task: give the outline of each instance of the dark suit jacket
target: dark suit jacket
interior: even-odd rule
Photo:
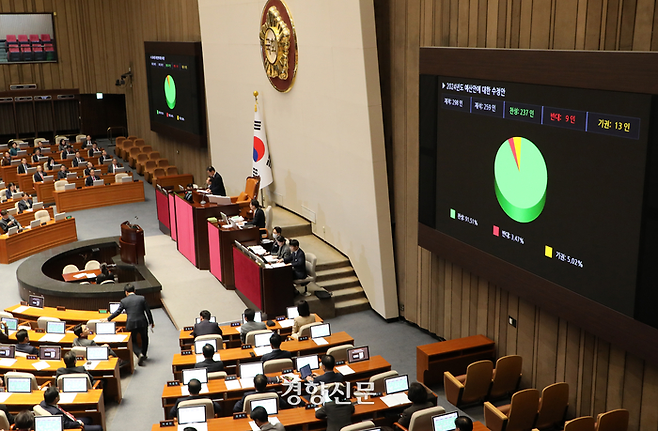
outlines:
[[[259,208],[257,208],[255,212],[254,217],[251,223],[252,224],[260,228],[265,228],[265,222],[266,224],[265,215],[263,209]]]
[[[344,382],[344,376],[341,374],[334,371],[328,371],[321,375],[314,378],[313,382],[317,384],[318,383],[324,382],[325,384],[337,382]]]
[[[94,149],[92,148],[91,147],[88,151],[88,157],[94,157]],[[101,151],[100,149],[97,151]]]
[[[217,323],[204,320],[201,320],[199,323],[195,324],[194,329],[191,334],[192,336],[196,337],[196,336],[213,334],[222,335],[222,331]]]
[[[117,173],[113,171],[117,170],[114,167],[114,165],[109,165],[107,168],[107,172],[108,174],[112,174]],[[117,168],[121,168],[122,167],[121,165],[117,163]]]
[[[38,348],[29,344],[22,344],[18,343],[20,344],[16,344],[16,351],[25,353],[29,355],[38,355],[39,353]]]
[[[10,425],[13,425],[14,423],[14,418],[12,414],[9,411],[6,405],[2,404],[0,404],[0,410],[4,411],[8,421]]]
[[[84,176],[89,176],[91,173],[91,169],[89,168],[85,168],[84,172]],[[91,168],[94,169],[95,172],[95,168]]]
[[[260,393],[256,391],[248,391],[244,393],[244,394],[241,400],[240,400],[234,405],[233,412],[239,412],[243,411],[245,398],[249,395]],[[279,409],[289,408],[291,406],[284,399],[279,396]],[[262,393],[276,393],[277,391],[273,388],[266,388]]]
[[[224,365],[222,361],[215,361],[211,358],[207,358],[202,361],[195,364],[194,368],[207,368],[208,373],[215,372],[224,371]]]
[[[19,213],[21,213],[26,210],[32,208],[33,203],[31,199],[27,199],[27,204],[24,200],[20,200],[18,203],[18,207]]]
[[[39,173],[40,172],[36,172],[33,176],[33,182],[41,182],[45,181],[43,179],[44,175],[43,172]]]
[[[328,402],[315,412],[315,417],[319,419],[327,419],[327,431],[338,431],[345,426],[350,425],[352,422],[351,417],[355,409],[351,403],[343,404],[337,404],[334,402]]]
[[[13,216],[9,215],[7,220],[4,220],[4,219],[0,217],[0,228],[6,233],[9,229],[10,227],[17,226],[18,226],[20,230],[20,224]],[[10,226],[9,225],[11,221],[15,222]]]
[[[66,179],[67,177],[67,173],[66,171],[62,172],[63,171],[58,171],[57,176],[58,179]]]
[[[8,199],[12,199],[12,194],[16,192],[18,191],[16,191],[12,192],[11,190],[7,189],[5,192],[5,197]]]
[[[84,374],[88,375],[92,384],[94,383],[94,379],[92,375],[82,366],[77,366],[71,368],[61,367],[56,370],[56,379],[60,376],[66,374]]]
[[[130,294],[121,300],[118,309],[113,314],[108,317],[109,321],[117,317],[125,308],[127,316],[126,329],[128,332],[138,328],[148,327],[147,326],[153,323],[153,318],[148,304],[143,296],[135,294]]]
[[[74,167],[78,167],[80,163],[86,162],[85,161],[85,159],[81,157],[79,158],[73,158],[72,161],[72,166]]]
[[[106,159],[111,160],[112,158],[112,157],[108,155],[106,156],[100,155],[98,161],[99,164],[103,164]]]
[[[96,180],[100,179],[100,177],[96,176],[88,176],[85,180],[85,186],[93,186],[93,181]]]
[[[305,261],[305,252],[300,248],[295,252],[291,252],[290,256],[283,261],[286,263],[291,263],[293,272],[293,279],[297,280],[306,278],[307,274],[306,275]]]
[[[406,428],[410,427],[409,426],[410,421],[412,414],[418,411],[435,406],[431,402],[427,402],[422,404],[413,404],[409,407],[404,410],[403,411],[398,422],[399,423]]]
[[[212,194],[215,195],[226,196],[226,193],[222,177],[221,177],[216,171],[214,175],[211,179],[210,189]]]
[[[25,164],[21,164],[19,165],[18,166],[18,174],[26,174],[27,172],[27,168],[29,168],[29,165]]]
[[[283,350],[277,349],[273,349],[272,352],[266,354],[262,356],[261,361],[264,362],[275,359],[287,359],[292,358],[292,356],[291,352]]]
[[[177,418],[178,407],[181,401],[185,401],[197,399],[205,399],[205,398],[209,399],[209,396],[201,395],[191,395],[184,398],[179,398],[176,403],[171,409],[169,413],[169,418]],[[214,411],[218,416],[221,412],[221,406],[217,402],[213,402]]]
[[[40,406],[53,415],[61,415],[63,418],[63,429],[73,429],[80,428],[83,426],[77,422],[72,420],[59,409],[59,407],[50,405],[45,402],[46,401],[41,401]]]
[[[3,157],[1,163],[2,166],[10,166],[11,164],[11,158],[8,159]]]
[[[39,156],[37,154],[33,154],[31,158],[32,162],[34,163],[38,163],[39,161]]]

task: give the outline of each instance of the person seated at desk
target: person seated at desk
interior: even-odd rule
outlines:
[[[74,339],[72,344],[76,347],[88,347],[99,346],[95,341],[88,338],[90,331],[87,325],[80,323],[73,328],[73,331],[77,338]],[[106,344],[102,346],[107,348],[109,356],[117,357],[116,353]],[[119,360],[120,364],[123,360]]]
[[[335,363],[335,358],[331,355],[324,355],[321,360],[321,369],[325,372],[321,375],[317,375],[314,373],[306,377],[306,381],[310,383],[311,382],[315,384],[325,383],[325,384],[337,382],[341,383],[345,381],[343,375],[334,371]]]
[[[202,310],[200,313],[201,322],[195,324],[193,331],[192,330],[191,335],[195,337],[202,335],[207,335],[212,334],[223,335],[222,331],[218,323],[210,321],[211,317],[211,313],[207,310]]]
[[[26,174],[29,167],[30,167],[28,163],[26,158],[22,158],[21,160],[21,164],[19,166],[18,164],[17,170],[18,174]]]
[[[116,158],[113,158],[112,162],[113,163],[108,166],[108,173],[116,173],[117,168],[123,167],[118,162]]]
[[[78,167],[81,163],[85,162],[85,159],[81,157],[80,152],[78,151],[75,152],[75,156],[72,160],[72,166],[74,167]]]
[[[36,148],[31,158],[31,161],[34,163],[38,163],[40,160],[41,154],[41,150],[40,148]]]
[[[33,176],[33,182],[42,182],[44,181],[44,177],[43,168],[41,165],[37,165],[37,170]]]
[[[4,155],[4,156],[0,162],[1,166],[11,166],[11,156],[9,152],[5,152]]]
[[[8,199],[12,199],[12,195],[15,193],[17,193],[20,191],[15,183],[11,182],[7,187],[4,198]]]
[[[326,431],[338,431],[345,426],[350,425],[352,421],[351,417],[355,410],[354,405],[346,398],[346,388],[341,384],[337,391],[330,392],[331,401],[325,402],[322,407],[321,407],[315,411],[315,417],[318,419],[326,419],[327,424]]]
[[[293,279],[296,280],[305,279],[307,275],[306,270],[306,263],[304,250],[300,249],[298,240],[292,239],[289,244],[291,253],[286,260],[285,258],[283,262],[291,264],[293,272]]]
[[[110,272],[106,263],[102,263],[100,266],[101,274],[99,274],[96,278],[96,284],[100,284],[104,281],[109,280],[114,280],[114,277]]]
[[[93,142],[93,143],[89,149],[88,152],[88,157],[94,157],[95,153],[101,151],[98,147],[97,143],[95,142]]]
[[[226,196],[226,193],[224,185],[223,180],[219,173],[216,172],[214,166],[208,166],[207,171],[209,177],[209,181],[208,188],[213,195]]]
[[[403,410],[397,422],[404,427],[408,429],[412,414],[426,408],[433,407],[432,403],[428,401],[428,395],[425,386],[418,382],[413,382],[409,385],[408,392],[408,397],[412,404],[412,405]]]
[[[8,327],[5,321],[0,321],[0,344],[8,343],[9,342],[9,338]],[[2,379],[0,379],[1,383]]]
[[[290,337],[296,340],[299,336],[302,326],[315,322],[316,318],[315,314],[311,314],[308,302],[302,299],[297,305],[297,312],[300,316],[295,317],[292,322],[292,334],[290,334]]]
[[[95,146],[97,145],[96,141],[93,141],[90,135],[86,135],[86,138],[83,144],[83,147],[90,147]]]
[[[93,186],[93,181],[101,179],[95,173],[96,171],[92,169],[89,176],[88,175],[85,181],[85,186]]]
[[[69,148],[72,148],[68,139],[64,138],[59,141],[58,147],[58,151],[61,152]]]
[[[61,367],[57,369],[56,374],[56,380],[60,375],[71,374],[85,374],[89,377],[93,386],[94,383],[94,379],[92,375],[82,366],[76,366],[76,356],[71,350],[64,355],[62,359],[66,367]]]
[[[60,179],[67,179],[67,175],[69,172],[67,166],[63,164],[61,164],[59,172],[57,174],[57,178]]]
[[[284,426],[279,422],[273,424],[269,422],[267,410],[263,406],[258,406],[253,409],[250,413],[250,417],[254,422],[257,427],[262,431],[285,431]]]
[[[252,220],[245,225],[251,226],[255,226],[259,228],[265,228],[265,216],[264,212],[260,206],[260,202],[256,199],[252,199],[250,203],[250,207],[251,211],[254,215]]]
[[[0,410],[4,412],[10,426],[14,424],[14,417],[10,412],[6,405],[2,404],[0,404]],[[0,382],[0,387],[1,389],[2,387],[4,392],[3,384],[3,382]],[[0,379],[0,380],[4,380],[5,379]]]
[[[9,215],[7,210],[5,209],[0,211],[1,218],[0,219],[0,227],[6,234],[10,228],[16,226],[21,231],[21,225],[13,216]]]
[[[13,157],[18,155],[18,151],[19,147],[17,143],[16,142],[12,142],[10,145],[9,150],[10,155]]]
[[[16,338],[18,342],[16,345],[16,351],[25,353],[29,355],[38,355],[39,353],[38,348],[29,344],[29,336],[28,331],[24,329],[20,329],[20,330],[16,332]]]
[[[93,162],[89,161],[87,162],[87,166],[84,171],[84,176],[86,177],[90,175],[94,170]]]
[[[102,164],[106,161],[104,160],[110,160],[112,157],[108,155],[106,150],[104,149],[103,148],[100,157],[99,155],[99,159],[98,163],[101,164]]]
[[[261,357],[261,361],[265,362],[269,360],[280,359],[287,359],[292,358],[291,352],[280,349],[282,338],[278,333],[274,332],[270,338],[270,344],[272,351],[266,354]]]
[[[61,158],[62,160],[66,160],[67,159],[69,154],[74,154],[74,151],[72,146],[67,144],[60,150],[61,152]],[[60,149],[61,147],[61,142],[60,144]]]
[[[18,211],[19,213],[23,213],[24,211],[32,209],[33,205],[33,202],[29,195],[26,193],[18,203]]]
[[[46,389],[44,393],[44,400],[38,405],[52,415],[61,415],[63,420],[63,429],[78,429],[83,428],[87,431],[102,431],[102,427],[99,425],[91,425],[92,420],[87,417],[77,419],[70,413],[62,409],[57,405],[60,400],[59,391],[57,387],[51,386]]]
[[[244,319],[247,321],[241,325],[240,333],[241,341],[243,344],[245,343],[246,335],[249,332],[257,330],[262,330],[267,329],[265,322],[254,322],[255,315],[255,311],[249,308],[244,310]]]
[[[23,410],[17,414],[14,418],[14,431],[30,431],[34,430],[34,413],[29,410]]]
[[[213,346],[209,344],[205,344],[202,349],[204,360],[195,364],[194,368],[207,368],[208,373],[215,372],[224,371],[224,363],[220,360],[216,362],[213,358],[214,353],[215,355],[215,350]]]
[[[282,235],[282,228],[279,226],[275,226],[273,229],[272,233],[272,237],[273,243],[272,247],[270,250],[270,254],[275,256],[278,252],[279,246],[277,242],[277,238]]]
[[[54,165],[56,164],[55,160],[52,156],[48,156],[48,158],[44,165],[47,172],[48,171],[53,171],[54,169]]]
[[[471,419],[469,417],[465,416],[459,416],[455,421],[455,427],[456,427],[454,431],[472,431],[473,429],[473,423]]]
[[[272,252],[273,255],[277,257],[280,262],[284,261],[290,257],[291,252],[290,248],[288,244],[286,244],[286,239],[280,234],[276,239],[275,243],[277,248],[276,253]]]
[[[273,378],[269,378],[263,374],[258,374],[253,378],[254,384],[254,391],[249,391],[245,392],[241,400],[237,401],[233,409],[234,413],[238,412],[242,412],[244,409],[244,401],[247,396],[259,393],[277,393],[278,396],[277,389],[271,388],[267,388],[267,383],[272,383],[279,380],[275,377]],[[279,396],[279,406],[281,409],[290,407],[287,401]]]
[[[204,395],[199,395],[202,388],[201,382],[197,379],[191,379],[187,385],[190,395],[187,397],[178,399],[175,404],[170,410],[169,415],[170,418],[177,418],[178,408],[180,403],[184,401],[199,399],[209,399],[209,397]],[[221,407],[218,403],[213,401],[214,414],[219,415],[221,412]]]

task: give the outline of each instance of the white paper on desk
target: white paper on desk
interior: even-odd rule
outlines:
[[[259,356],[263,356],[265,354],[272,352],[272,347],[270,346],[262,346],[264,347],[259,347],[253,348],[255,355]]]
[[[286,319],[278,322],[281,327],[284,328],[292,327],[294,323],[294,320],[290,319]]]
[[[177,431],[183,431],[187,428],[189,427],[194,429],[197,431],[208,431],[208,427],[207,422],[202,422],[204,423],[194,423],[188,424],[178,425]]]
[[[109,334],[107,335],[97,335],[92,339],[97,343],[115,343],[124,342],[128,334]]]
[[[272,417],[268,418],[268,420],[272,425],[274,425],[281,422],[279,420],[277,417]],[[259,431],[259,427],[256,425],[254,421],[250,421],[249,424],[252,430],[255,431]]]
[[[351,374],[353,374],[356,372],[347,365],[342,365],[344,366],[337,366],[336,369],[339,373],[343,375],[343,376]]]
[[[5,367],[9,367],[13,365],[16,361],[16,359],[14,358],[3,358],[1,359],[0,360],[0,366]]]
[[[60,334],[48,333],[44,335],[39,339],[39,342],[47,342],[58,343],[64,338],[65,334]]]
[[[300,377],[297,375],[293,373],[289,373],[281,376],[281,378],[285,385],[285,382],[293,383],[301,381]]]
[[[389,407],[393,407],[399,405],[410,403],[406,393],[403,392],[381,397],[381,400]]]
[[[317,345],[327,345],[328,343],[328,341],[322,337],[318,338],[314,338],[313,340],[316,344]]]
[[[31,307],[29,306],[21,306],[19,307],[17,307],[14,311],[13,309],[12,313],[21,313],[29,309]]]
[[[242,379],[242,378],[239,380],[242,388],[250,388],[254,387],[254,385],[253,378],[246,378]]]
[[[282,262],[278,263],[273,263],[272,266],[271,264],[272,268],[277,268],[286,266],[286,263]]]
[[[3,392],[1,393],[0,394],[0,404],[4,403],[12,394],[12,393],[7,392]]]
[[[85,273],[81,273],[73,275],[73,278],[78,279],[85,277],[86,277],[87,274]]]
[[[225,381],[225,383],[227,390],[237,390],[241,388],[241,386],[240,381],[236,379],[237,380],[231,380]]]
[[[59,393],[60,401],[59,399],[59,404],[69,404],[73,403],[77,395],[77,393],[69,393],[61,392]]]
[[[278,259],[278,257],[270,255],[264,257],[267,262],[270,263],[275,263]]]
[[[33,363],[32,366],[38,371],[40,371],[49,367],[50,365],[48,362],[44,361],[38,361],[40,362]]]
[[[93,370],[103,361],[87,361],[89,362],[85,363],[84,368],[87,370]]]

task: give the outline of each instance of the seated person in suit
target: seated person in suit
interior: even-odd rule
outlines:
[[[14,431],[29,431],[34,430],[34,416],[35,416],[33,412],[29,410],[23,410],[17,414],[14,418]]]
[[[330,391],[331,401],[325,402],[322,407],[321,407],[315,411],[315,417],[319,419],[326,419],[327,423],[326,431],[340,431],[340,429],[352,423],[351,417],[355,410],[354,406],[346,397],[346,388],[342,385],[335,391]]]
[[[294,318],[293,323],[293,327],[291,337],[296,340],[299,337],[302,326],[312,323],[316,321],[316,315],[310,313],[309,304],[305,300],[301,300],[297,306],[298,312],[298,316]]]
[[[33,176],[33,182],[43,182],[44,180],[44,176],[43,169],[42,165],[38,165],[37,168],[37,170]]]
[[[92,169],[89,176],[86,178],[85,182],[85,186],[93,186],[93,182],[100,179],[101,178],[96,175],[96,171]]]
[[[250,417],[254,422],[260,431],[285,431],[284,426],[279,422],[273,424],[269,422],[267,410],[263,406],[259,406],[250,411]]]
[[[264,362],[275,359],[288,359],[292,357],[291,352],[280,349],[282,338],[278,333],[274,332],[270,338],[270,343],[272,351],[262,356],[261,361]]]
[[[241,340],[244,345],[246,337],[248,332],[267,329],[266,324],[262,322],[254,322],[255,315],[255,311],[247,307],[244,312],[244,317],[246,322],[242,324],[240,331]]]
[[[108,155],[106,150],[104,149],[101,150],[101,154],[99,157],[99,164],[103,164],[106,160],[108,160],[112,158]]]
[[[70,141],[69,143],[68,139],[64,138],[59,141],[58,147],[58,151],[62,152],[63,151],[70,147]]]
[[[292,239],[289,244],[291,252],[290,256],[286,260],[285,258],[283,262],[291,264],[293,272],[293,280],[300,280],[306,278],[307,275],[306,270],[306,262],[305,255],[304,251],[300,248],[298,240]]]
[[[77,167],[82,163],[86,160],[85,159],[81,157],[80,153],[81,152],[77,151],[75,152],[75,156],[72,160],[72,165],[73,167]]]
[[[85,417],[77,419],[71,414],[59,408],[58,403],[60,399],[58,387],[51,386],[46,389],[44,393],[44,400],[39,405],[49,413],[52,415],[61,415],[63,420],[63,429],[78,429],[83,428],[87,431],[102,431],[102,427],[99,425],[92,425],[92,419]]]
[[[28,163],[26,158],[22,158],[21,160],[21,164],[17,167],[18,174],[25,174],[27,173],[27,169],[30,167]]]
[[[17,143],[16,142],[12,142],[10,145],[9,150],[10,155],[13,156],[17,156],[18,151],[19,147]]]
[[[213,334],[222,335],[222,331],[218,323],[210,321],[211,317],[211,313],[207,310],[202,310],[200,313],[201,321],[195,324],[194,329],[191,334],[192,336],[196,337],[202,335],[206,335]]]
[[[267,388],[268,381],[269,383],[271,379],[270,379],[263,374],[259,374],[254,377],[254,391],[249,391],[245,392],[241,400],[240,400],[234,405],[233,412],[242,412],[244,409],[244,404],[245,398],[249,395],[260,393],[277,393],[276,389],[272,388]],[[279,396],[279,408],[288,408],[291,406],[284,399]]]
[[[40,148],[36,148],[31,158],[32,162],[34,163],[38,163],[40,160],[41,153],[41,149]]]
[[[68,144],[64,144],[62,149],[62,143],[60,143],[61,159],[65,160],[67,159],[69,154],[73,154],[75,153],[72,146]]]
[[[311,382],[315,384],[325,383],[325,384],[337,382],[344,383],[344,379],[343,375],[334,371],[335,363],[335,358],[331,355],[324,355],[321,360],[321,369],[325,372],[321,375],[317,375],[314,373],[306,378],[307,382]]]
[[[190,395],[184,398],[179,398],[171,409],[169,413],[169,418],[177,418],[178,408],[179,404],[183,401],[193,400],[198,399],[209,399],[209,396],[199,395],[202,388],[201,382],[197,379],[191,379],[188,384],[188,388]],[[213,402],[214,412],[218,416],[221,412],[221,406],[217,402]]]
[[[12,199],[12,195],[20,191],[15,183],[14,184],[13,182],[8,184],[5,194],[5,198],[8,199]]]
[[[473,423],[471,419],[469,417],[465,416],[459,416],[455,421],[455,427],[456,427],[454,431],[472,431],[473,429]]]
[[[272,233],[272,237],[273,243],[270,253],[272,255],[276,255],[278,252],[278,247],[277,238],[278,236],[282,236],[282,228],[279,226],[275,226],[273,229]]]
[[[38,355],[39,352],[37,348],[29,344],[29,336],[27,330],[21,329],[16,332],[16,338],[18,342],[16,345],[16,351],[25,353],[29,355]]]
[[[9,342],[9,338],[8,327],[5,321],[0,321],[0,343],[5,343]],[[2,379],[0,379],[1,383]]]
[[[29,195],[26,192],[18,203],[18,212],[21,213],[27,210],[32,209],[33,204],[32,200]]]
[[[86,135],[86,138],[84,142],[83,143],[83,147],[92,147],[97,146],[97,145],[96,141],[93,141],[90,135]]]
[[[77,338],[73,339],[73,346],[80,347],[99,346],[95,341],[88,338],[90,331],[87,325],[80,323],[73,328],[73,331]],[[102,346],[107,347],[109,356],[117,357],[116,353],[106,344]],[[120,363],[124,361],[119,360]]]
[[[412,404],[412,405],[408,407],[402,412],[397,422],[405,428],[409,427],[410,420],[413,413],[426,408],[433,407],[432,403],[428,401],[427,391],[424,385],[417,382],[412,382],[409,386],[408,393],[408,397]]]
[[[214,166],[208,166],[207,171],[209,178],[209,184],[208,188],[214,196],[215,195],[226,196],[226,193],[224,185],[223,180],[219,173],[216,172]]]
[[[5,152],[1,162],[2,167],[3,166],[10,166],[11,164],[11,156],[9,152]]]
[[[13,216],[9,215],[7,210],[4,209],[0,211],[1,218],[0,219],[0,227],[6,234],[10,228],[15,226],[21,229],[21,225]]]
[[[67,374],[85,374],[89,377],[92,384],[94,383],[93,376],[82,366],[76,366],[76,356],[71,350],[64,355],[62,359],[66,367],[61,367],[57,369],[55,378],[57,378],[62,375]]]
[[[202,349],[204,360],[195,364],[194,368],[207,368],[208,373],[215,372],[224,371],[224,363],[220,360],[216,362],[213,358],[214,353],[215,355],[215,350],[213,346],[209,344],[205,344]]]
[[[14,417],[10,412],[6,405],[2,404],[0,404],[0,411],[3,411],[8,421],[10,426],[14,424]],[[3,386],[2,382],[1,384],[0,382],[0,388],[4,387]]]
[[[276,256],[280,262],[286,261],[284,260],[290,258],[291,252],[290,248],[288,244],[286,244],[286,238],[280,235],[276,239],[275,244],[276,242],[277,249]]]
[[[96,153],[101,151],[98,147],[97,143],[95,142],[93,142],[93,143],[89,149],[88,152],[88,157],[94,157]]]
[[[54,170],[55,160],[52,156],[48,156],[48,158],[45,164],[46,171],[50,171]]]
[[[61,179],[66,179],[69,172],[66,165],[62,164],[61,164],[59,172],[58,171],[57,176],[58,180]]]
[[[116,169],[123,166],[120,164],[119,164],[116,158],[113,158],[112,162],[113,163],[108,166],[108,173],[116,173]]]
[[[265,228],[265,215],[263,210],[260,206],[260,202],[256,199],[252,199],[250,203],[250,207],[251,211],[254,215],[252,220],[246,224],[255,226],[259,228]]]
[[[92,162],[90,161],[88,161],[86,167],[84,171],[84,176],[86,177],[90,175],[94,171],[94,167]]]
[[[114,276],[110,272],[106,263],[102,263],[100,266],[101,274],[98,275],[96,279],[96,284],[100,284],[104,281],[109,280],[114,280]]]

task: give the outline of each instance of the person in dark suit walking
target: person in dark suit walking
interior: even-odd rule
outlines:
[[[350,425],[352,422],[351,417],[355,410],[354,406],[346,397],[346,390],[343,385],[339,385],[336,392],[330,393],[332,400],[326,403],[315,412],[315,417],[319,419],[326,419],[327,423],[326,431],[338,431],[345,426]]]
[[[95,425],[91,424],[92,420],[86,417],[78,419],[74,416],[58,406],[59,399],[60,401],[59,391],[56,387],[52,386],[47,388],[44,394],[44,400],[38,405],[52,415],[61,415],[63,420],[63,429],[79,429],[84,427],[85,431],[102,431],[102,427],[99,425]]]
[[[106,319],[110,321],[122,313],[125,308],[127,316],[126,326],[126,330],[131,332],[131,336],[133,344],[133,350],[139,358],[138,365],[142,366],[147,358],[147,354],[149,341],[148,334],[148,324],[154,329],[154,321],[148,304],[143,296],[135,294],[135,287],[131,284],[127,284],[124,288],[125,298],[121,299],[118,309]],[[136,345],[136,338],[138,334],[141,339],[141,352]]]
[[[300,249],[298,240],[292,239],[289,244],[291,253],[287,259],[283,259],[285,263],[290,263],[292,267],[293,273],[293,279],[298,280],[306,278],[307,275],[306,270],[306,262],[305,255],[304,251]]]
[[[215,353],[215,350],[213,346],[209,344],[204,344],[202,351],[204,358],[204,360],[195,364],[194,368],[207,368],[208,373],[215,372],[224,371],[224,365],[222,361],[214,361],[213,357]]]
[[[288,359],[292,357],[291,352],[279,349],[282,341],[281,337],[278,333],[274,332],[270,338],[270,344],[272,348],[272,351],[262,356],[261,361],[264,362],[275,359]]]
[[[207,167],[207,172],[209,176],[210,182],[209,188],[212,194],[215,195],[226,196],[226,192],[223,181],[222,177],[216,172],[214,166]]]
[[[194,328],[191,335],[195,337],[202,335],[206,335],[213,334],[222,335],[222,331],[217,322],[210,322],[211,314],[208,310],[202,310],[200,313],[201,321],[195,324]]]

